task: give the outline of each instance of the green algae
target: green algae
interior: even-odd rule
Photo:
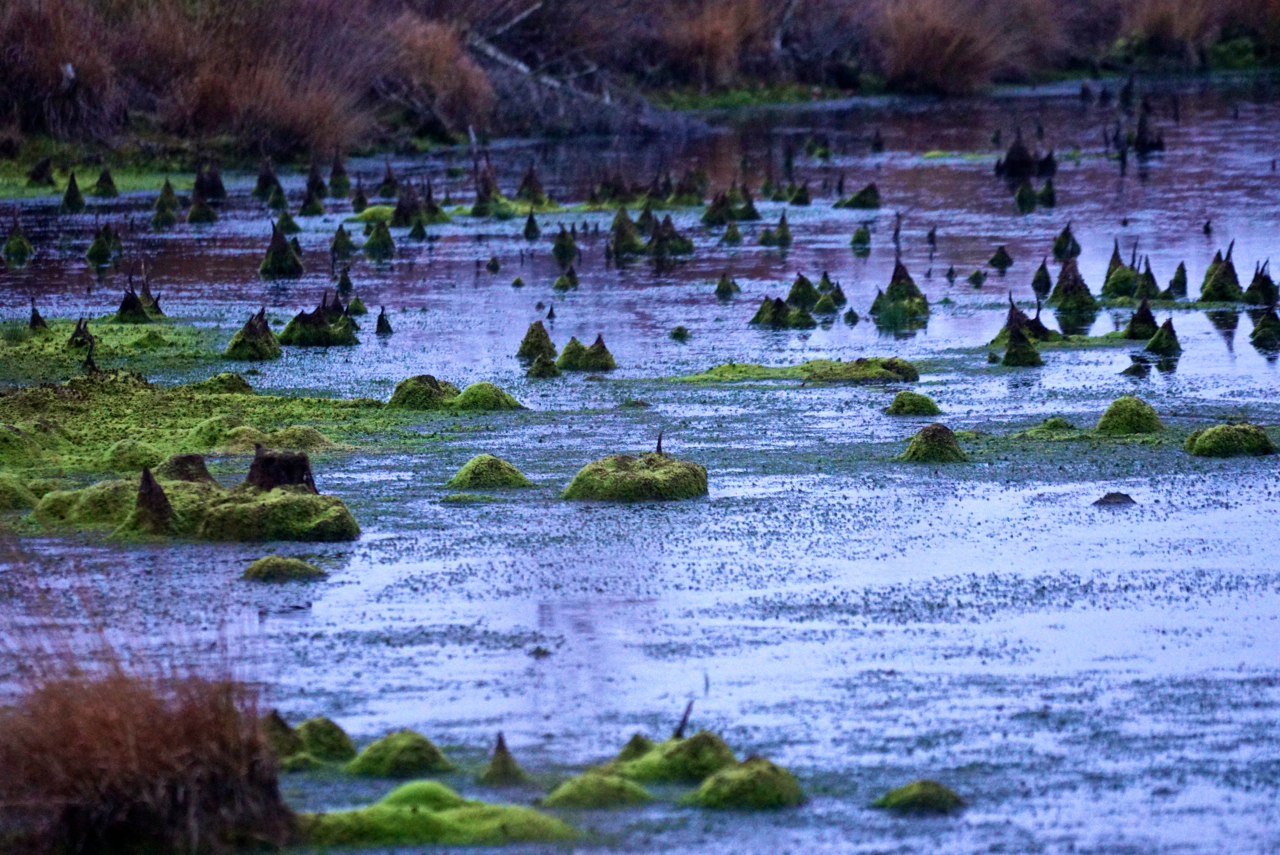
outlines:
[[[459,390],[452,384],[445,381],[439,381],[431,375],[418,375],[399,382],[395,388],[388,405],[389,407],[417,411],[445,409],[459,394]]]
[[[368,309],[361,299],[357,296],[351,300],[347,307],[347,313],[352,316],[362,316],[368,314]]]
[[[801,805],[805,799],[799,783],[791,773],[762,757],[751,757],[741,763],[721,769],[705,779],[697,790],[681,799],[682,804],[717,809],[746,810],[767,810]]]
[[[93,358],[99,369],[106,370],[125,367],[142,371],[151,371],[163,368],[186,369],[214,363],[220,358],[215,347],[221,334],[215,329],[172,324],[147,316],[163,336],[140,335],[137,325],[95,322],[92,326]],[[65,380],[83,373],[83,363],[88,351],[88,343],[70,343],[77,322],[63,319],[48,320],[46,328],[27,332],[19,339],[0,340],[0,382],[25,385],[44,382]]]
[[[563,371],[589,371],[593,372],[613,370],[617,367],[614,358],[605,345],[602,335],[598,335],[596,341],[589,347],[583,345],[574,337],[566,344],[556,363],[557,367]]]
[[[941,410],[935,402],[927,395],[909,391],[901,391],[896,395],[891,404],[884,412],[888,415],[917,416],[929,416],[941,414]]]
[[[895,357],[867,357],[847,362],[823,359],[811,360],[796,365],[773,367],[750,363],[725,363],[699,373],[675,378],[679,382],[713,383],[725,383],[766,380],[797,379],[812,383],[852,383],[917,382],[920,373],[912,363]]]
[[[943,463],[964,462],[968,461],[968,455],[962,450],[954,433],[942,423],[933,423],[922,429],[912,437],[906,450],[895,459],[904,462],[929,463]]]
[[[641,745],[629,743],[618,757],[600,769],[603,772],[638,781],[699,782],[724,769],[737,766],[738,762],[731,748],[716,734],[703,730],[688,738],[675,736],[661,743],[649,743],[647,751],[638,751]]]
[[[601,809],[633,807],[651,802],[653,798],[642,785],[627,778],[598,771],[589,771],[583,775],[564,781],[539,803],[543,806],[557,808]]]
[[[533,487],[532,483],[512,464],[491,454],[480,454],[470,460],[446,483],[446,487],[466,490]]]
[[[1103,435],[1120,436],[1155,433],[1163,430],[1163,425],[1154,409],[1144,401],[1134,396],[1124,396],[1111,403],[1095,427],[1095,433]]]
[[[348,773],[361,776],[387,778],[402,778],[430,774],[439,774],[455,771],[455,767],[429,739],[411,730],[400,730],[384,737],[367,746],[359,755],[348,763],[345,768]]]
[[[295,730],[296,734],[301,742],[303,751],[324,762],[346,762],[355,758],[357,753],[354,743],[342,728],[330,719],[325,717],[315,717],[300,723]]]
[[[707,473],[704,467],[696,463],[680,460],[661,453],[646,453],[636,457],[623,454],[611,455],[583,466],[561,494],[561,499],[577,499],[619,501],[678,500],[702,496],[708,493]]]
[[[251,563],[242,576],[243,580],[274,583],[293,581],[307,581],[326,577],[328,573],[307,562],[299,559],[275,555],[271,555],[258,559]]]
[[[1192,432],[1185,441],[1184,448],[1190,454],[1203,457],[1224,458],[1243,456],[1264,456],[1276,453],[1277,447],[1267,434],[1264,428],[1256,424],[1240,423],[1229,423],[1217,425]]]
[[[487,766],[477,777],[477,781],[483,785],[493,787],[509,787],[525,785],[531,782],[529,775],[521,768],[508,749],[503,734],[499,731],[494,752]]]
[[[872,807],[892,810],[905,813],[918,813],[949,814],[961,808],[964,803],[953,791],[941,784],[931,780],[919,780],[890,791],[872,803]]]
[[[442,785],[427,789],[428,782],[412,782],[392,792],[381,802],[365,808],[324,814],[303,814],[298,819],[299,835],[303,843],[320,848],[407,845],[490,846],[522,842],[555,842],[573,840],[579,833],[562,821],[525,807],[495,805],[461,799]]]

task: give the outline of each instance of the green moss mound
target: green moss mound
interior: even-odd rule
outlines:
[[[447,482],[446,487],[457,489],[479,489],[522,488],[533,487],[532,483],[512,464],[491,454],[481,454],[472,458]]]
[[[1069,223],[1056,238],[1051,249],[1057,261],[1064,262],[1068,259],[1073,259],[1080,255],[1082,248],[1074,236]]]
[[[650,745],[649,750],[638,754],[630,742],[624,752],[631,751],[625,760],[620,756],[604,767],[603,771],[626,778],[644,781],[699,782],[724,769],[737,766],[738,762],[729,746],[716,734],[703,730],[688,738],[673,737],[665,742]]]
[[[419,375],[404,380],[397,384],[388,405],[394,408],[422,411],[444,409],[460,394],[457,387],[446,381],[439,381],[431,375]]]
[[[1132,268],[1127,266],[1120,266],[1108,273],[1100,294],[1105,298],[1129,298],[1134,296],[1139,272]]]
[[[928,302],[923,293],[916,284],[901,261],[897,261],[889,284],[883,292],[878,292],[870,310],[872,315],[884,315],[891,314],[900,315],[907,318],[928,316],[929,312]]]
[[[1250,335],[1250,342],[1257,348],[1264,351],[1271,351],[1280,350],[1280,318],[1275,309],[1271,307],[1254,322],[1254,327]]]
[[[1095,433],[1114,436],[1155,433],[1163,430],[1163,425],[1153,408],[1142,399],[1132,396],[1124,396],[1114,401],[1108,408],[1095,427]]]
[[[624,455],[611,455],[583,466],[562,493],[560,498],[617,501],[636,501],[688,499],[706,495],[708,491],[707,471],[701,465],[688,461],[681,461],[662,453],[648,453],[635,457]]]
[[[813,383],[856,383],[915,382],[919,380],[919,372],[911,362],[894,357],[883,358],[869,357],[846,362],[825,359],[811,360],[792,366],[772,367],[749,363],[726,363],[697,374],[678,377],[678,381],[710,383],[789,379],[798,379]]]
[[[429,739],[411,730],[403,730],[390,734],[368,746],[345,767],[349,773],[368,777],[401,778],[427,774],[436,774],[454,771],[455,767]]]
[[[251,317],[242,328],[235,333],[223,353],[225,359],[237,361],[262,361],[278,359],[282,354],[280,344],[265,317],[265,307],[259,312]]]
[[[305,752],[324,762],[344,762],[354,759],[357,754],[354,744],[344,730],[329,718],[317,717],[305,721],[297,726],[296,731]]]
[[[467,805],[468,801],[444,784],[428,780],[421,780],[402,784],[381,800],[380,804],[391,807],[415,808],[435,811],[446,810]]]
[[[922,813],[949,814],[961,808],[964,803],[953,791],[938,782],[930,780],[918,780],[899,788],[892,790],[872,803],[873,807],[908,813]]]
[[[165,459],[166,455],[153,445],[133,439],[123,439],[111,445],[104,453],[101,459],[102,468],[107,471],[124,472],[131,472],[154,467]]]
[[[513,397],[490,382],[478,382],[469,385],[450,403],[451,409],[463,411],[494,411],[522,409],[522,405]]]
[[[34,508],[38,502],[36,495],[16,476],[8,473],[0,473],[0,512],[9,512]]]
[[[548,379],[561,376],[561,372],[553,359],[544,354],[540,354],[529,367],[526,373],[526,377],[538,379]]]
[[[967,462],[968,455],[962,450],[954,433],[947,427],[939,423],[933,423],[920,430],[910,441],[906,450],[896,459],[903,462],[940,463]]]
[[[1053,291],[1047,301],[1047,305],[1058,308],[1064,311],[1077,313],[1095,311],[1098,307],[1097,301],[1088,288],[1080,274],[1076,260],[1073,256],[1065,259]]]
[[[362,248],[365,255],[375,261],[386,261],[393,257],[395,252],[395,245],[387,224],[386,220],[377,220],[373,230]]]
[[[888,415],[921,416],[938,415],[942,412],[935,402],[927,395],[909,391],[900,391],[895,397],[891,404],[884,412]]]
[[[271,582],[303,581],[323,578],[329,575],[322,570],[303,560],[282,556],[272,555],[255,560],[244,572],[242,579],[250,581]]]
[[[1164,320],[1164,322],[1149,340],[1145,348],[1147,352],[1163,356],[1173,356],[1181,353],[1182,349],[1178,340],[1171,318]]]
[[[360,534],[359,526],[341,499],[330,495],[318,495],[303,487],[280,487],[266,492],[244,484],[207,506],[197,536],[202,540],[247,542],[256,541],[344,542],[357,539]]]
[[[517,351],[517,358],[522,360],[532,362],[542,355],[554,361],[558,353],[542,321],[536,321],[531,323]]]
[[[682,803],[708,808],[744,810],[776,809],[802,804],[805,799],[799,783],[791,773],[762,757],[751,757],[742,763],[722,769],[704,780],[697,790],[682,799]]]
[[[592,345],[587,347],[574,337],[567,343],[556,362],[557,367],[562,370],[573,371],[589,371],[596,372],[616,369],[616,362],[605,345],[601,334]]]
[[[1277,447],[1261,426],[1255,424],[1237,423],[1218,425],[1193,432],[1186,440],[1184,447],[1187,452],[1195,456],[1221,458],[1244,456],[1264,456],[1276,453]]]
[[[540,802],[543,806],[559,808],[601,809],[630,807],[651,802],[653,798],[641,784],[623,777],[600,772],[592,771],[564,782]]]
[[[1243,291],[1239,283],[1238,276],[1232,258],[1232,247],[1229,247],[1225,258],[1218,253],[1207,269],[1201,290],[1200,300],[1204,302],[1237,302],[1243,300]]]
[[[1001,361],[1002,366],[1011,367],[1038,367],[1044,364],[1038,350],[1028,336],[1024,327],[1020,325],[1008,327],[1006,351]]]
[[[822,296],[810,280],[802,274],[798,274],[788,294],[786,301],[790,305],[812,310]]]
[[[575,839],[579,833],[562,821],[525,807],[493,805],[468,800],[456,807],[436,808],[429,804],[388,803],[401,792],[397,790],[380,803],[362,809],[324,814],[304,815],[299,818],[299,837],[308,845],[321,848],[411,845],[490,846],[524,842],[557,842]],[[441,796],[434,794],[432,800],[438,802]]]
[[[1038,425],[1016,434],[1016,437],[1034,439],[1059,439],[1076,432],[1077,428],[1065,418],[1059,417],[1050,417]]]

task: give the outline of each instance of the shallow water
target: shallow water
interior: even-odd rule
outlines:
[[[1082,244],[1081,272],[1096,294],[1115,240],[1148,256],[1162,287],[1183,260],[1193,295],[1214,251],[1231,243],[1242,280],[1272,251],[1280,180],[1272,168],[1280,105],[1269,90],[1181,91],[1176,125],[1166,91],[1152,97],[1169,152],[1121,172],[1100,150],[1116,109],[1082,105],[1072,89],[929,106],[892,102],[776,113],[771,125],[732,116],[723,132],[683,141],[600,140],[494,146],[492,157],[508,193],[532,160],[554,198],[579,202],[594,177],[619,164],[641,177],[702,163],[721,188],[741,169],[781,179],[787,145],[817,198],[808,209],[756,201],[765,220],[744,227],[744,246],[725,250],[692,210],[672,214],[698,245],[693,259],[663,273],[642,262],[619,272],[603,262],[603,237],[584,239],[579,290],[556,295],[549,237],[559,221],[608,226],[611,213],[543,215],[544,239],[531,248],[519,235],[523,223],[458,219],[427,246],[404,241],[391,265],[354,264],[356,291],[372,309],[386,304],[397,334],[348,350],[295,350],[250,379],[258,389],[388,397],[397,379],[427,372],[459,384],[491,379],[530,409],[426,423],[441,439],[431,454],[334,453],[317,458],[317,483],[346,501],[366,532],[357,544],[283,546],[331,570],[329,581],[303,587],[253,588],[235,579],[262,547],[179,544],[124,549],[92,538],[24,540],[30,560],[0,573],[11,614],[36,621],[105,622],[122,643],[186,658],[227,637],[240,667],[291,720],[326,713],[364,740],[411,726],[475,763],[500,729],[526,767],[551,776],[608,758],[636,730],[662,738],[694,699],[693,725],[719,731],[740,754],[762,753],[795,771],[811,798],[803,808],[760,816],[718,815],[661,803],[638,811],[572,816],[597,833],[583,849],[782,852],[1279,852],[1280,579],[1272,539],[1280,498],[1275,459],[1206,461],[1169,444],[1020,441],[1008,435],[1058,413],[1087,428],[1116,396],[1141,394],[1176,432],[1233,416],[1273,425],[1280,421],[1275,363],[1248,345],[1249,315],[1227,336],[1200,310],[1172,312],[1184,352],[1174,373],[1124,378],[1133,346],[1045,351],[1041,370],[989,367],[983,346],[1003,325],[1008,296],[1029,303],[1031,274],[1067,221]],[[245,176],[227,176],[233,199],[213,229],[127,234],[127,250],[146,257],[167,313],[232,331],[260,304],[279,320],[315,305],[329,281],[325,249],[345,210],[300,221],[309,274],[289,284],[264,284],[255,273],[270,228]],[[764,383],[706,387],[662,380],[730,361],[771,363],[895,354],[921,364],[920,390],[936,398],[950,427],[981,431],[971,466],[917,467],[891,461],[925,420],[882,415],[894,389]],[[106,314],[119,302],[120,272],[98,285],[81,259],[94,216],[55,217],[49,204],[24,203],[27,228],[45,250],[26,271],[0,273],[5,317],[22,318],[33,293],[46,317]],[[650,448],[662,430],[666,449],[708,466],[711,495],[703,501],[624,507],[557,501],[556,494],[582,464],[610,452]],[[604,336],[620,367],[605,380],[527,381],[513,354],[539,303],[556,306],[552,338]],[[993,170],[992,130],[1032,135],[1037,119],[1060,160],[1057,209],[1020,216]],[[816,279],[827,269],[864,320],[803,331],[760,331],[746,325],[764,295],[784,297],[797,271]],[[865,311],[894,266],[894,212],[902,212],[901,256],[935,306],[926,330],[879,332]],[[539,486],[499,504],[442,505],[447,477],[481,450],[511,459]],[[957,818],[904,820],[865,807],[886,789],[923,776],[947,782],[970,804]],[[364,803],[393,785],[289,775],[288,796],[308,810]],[[878,212],[832,210],[822,186],[844,174],[847,193],[874,178],[886,201]],[[441,193],[446,165],[465,164],[465,152],[393,162],[399,175],[431,175]],[[786,210],[797,243],[785,254],[756,247],[753,236]],[[963,279],[1004,244],[1016,265],[976,290]],[[803,156],[803,141],[814,132],[829,135],[835,154],[829,166]],[[871,257],[854,258],[847,239],[864,219],[874,223]],[[714,279],[727,269],[744,290],[729,304],[714,299]],[[106,208],[145,224],[148,198],[124,198]],[[1139,504],[1119,510],[1090,505],[1109,489],[1130,493]],[[1129,310],[1102,310],[1093,332],[1123,328]],[[305,176],[281,176],[296,208]],[[352,162],[371,188],[383,165]],[[502,798],[459,777],[449,782],[483,798]],[[694,334],[683,346],[667,338],[678,323]],[[865,141],[878,128],[887,150],[873,155]],[[496,276],[476,266],[493,254],[504,265]],[[939,245],[932,259],[924,235],[936,225]]]

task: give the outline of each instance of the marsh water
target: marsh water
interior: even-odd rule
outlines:
[[[415,244],[399,229],[393,262],[352,266],[355,291],[374,312],[385,304],[396,334],[348,348],[292,349],[248,376],[257,390],[387,398],[398,379],[426,372],[459,385],[486,379],[514,394],[525,411],[423,420],[439,440],[427,454],[337,451],[314,457],[318,487],[346,501],[365,533],[355,544],[272,546],[329,570],[327,582],[255,587],[237,577],[264,548],[186,543],[123,547],[96,537],[24,537],[25,558],[0,572],[7,610],[25,620],[106,627],[119,644],[184,659],[227,644],[238,667],[290,721],[328,714],[364,743],[400,726],[422,731],[456,757],[479,763],[499,729],[525,767],[550,779],[607,759],[636,731],[665,738],[693,699],[692,725],[720,732],[740,756],[761,753],[795,772],[809,797],[804,807],[754,815],[676,807],[673,795],[643,809],[569,815],[592,834],[579,848],[650,852],[1280,852],[1280,585],[1275,536],[1280,497],[1275,458],[1208,460],[1187,456],[1179,442],[1024,442],[1009,437],[1055,414],[1087,429],[1115,397],[1138,394],[1180,431],[1233,418],[1280,423],[1276,361],[1249,345],[1249,313],[1169,309],[1184,350],[1174,369],[1125,377],[1136,344],[1045,351],[1042,369],[990,366],[986,354],[1012,299],[1033,310],[1032,274],[1068,221],[1083,248],[1079,268],[1096,294],[1116,240],[1126,258],[1147,256],[1162,288],[1185,261],[1193,296],[1214,252],[1231,244],[1242,281],[1280,245],[1280,99],[1272,87],[1182,85],[1149,91],[1166,152],[1121,166],[1102,146],[1121,109],[1080,101],[1077,85],[945,103],[882,100],[711,116],[712,131],[680,139],[495,142],[488,151],[508,195],[532,162],[551,196],[569,207],[615,169],[640,181],[702,165],[718,190],[737,179],[807,180],[815,200],[806,208],[761,200],[742,247],[726,248],[693,208],[670,212],[697,252],[669,269],[607,264],[603,247],[612,212],[542,214],[543,239],[526,243],[521,221],[459,218]],[[25,270],[0,273],[4,318],[25,319],[33,295],[46,317],[104,316],[119,304],[123,269],[98,280],[82,260],[97,209],[126,229],[126,252],[144,259],[168,315],[231,333],[262,304],[277,321],[315,306],[330,283],[327,243],[350,205],[331,201],[325,217],[299,218],[306,276],[268,284],[256,272],[270,230],[268,211],[249,197],[253,175],[224,173],[231,195],[216,226],[147,232],[149,196],[125,196],[76,217],[56,215],[56,199],[20,203],[25,225],[43,251]],[[977,432],[969,465],[921,466],[892,460],[927,419],[882,414],[898,386],[803,386],[793,380],[705,386],[672,380],[725,362],[790,365],[806,359],[896,355],[914,361],[947,426]],[[665,450],[707,466],[711,495],[698,501],[625,505],[559,501],[558,493],[582,464],[610,453],[651,449],[661,430]],[[604,378],[527,379],[514,353],[527,327],[553,305],[555,343],[603,335],[619,366]],[[815,280],[827,270],[862,320],[826,319],[811,331],[763,331],[747,324],[764,296],[784,296],[798,272]],[[1019,127],[1028,143],[1057,152],[1057,207],[1022,216],[992,166]],[[483,504],[441,503],[451,473],[481,451],[512,460],[538,487]],[[899,254],[933,305],[926,328],[880,330],[866,312]],[[898,817],[868,807],[886,788],[929,777],[953,787],[969,806],[951,818]],[[307,774],[285,776],[286,795],[301,809],[363,805],[394,785]],[[391,160],[399,177],[431,177],[437,192],[469,199],[466,149]],[[587,224],[576,291],[554,292],[550,239],[559,223]],[[841,176],[847,194],[874,179],[885,201],[876,212],[832,209]],[[754,238],[785,211],[796,241],[787,253],[761,247]],[[1003,244],[1016,263],[977,289],[964,280]],[[477,798],[530,800],[537,792],[485,792],[462,774],[447,780]],[[1103,309],[1092,332],[1122,329],[1132,309]],[[348,163],[371,191],[385,167],[370,158]],[[870,256],[850,252],[852,230],[871,221]],[[722,271],[743,288],[731,302],[712,294]],[[306,175],[280,175],[296,212]],[[1105,509],[1091,503],[1113,489],[1137,504]],[[810,137],[830,140],[829,162],[804,154]],[[190,374],[150,377],[161,384],[201,379]],[[685,344],[668,337],[677,324],[693,334]]]

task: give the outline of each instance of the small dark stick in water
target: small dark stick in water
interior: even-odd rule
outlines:
[[[661,430],[658,437],[657,444],[656,452],[659,456],[663,454],[662,447],[662,441],[663,433]]]
[[[687,705],[682,718],[679,724],[675,730],[672,738],[679,739],[683,739],[685,730],[689,720],[694,703],[691,699]]]

